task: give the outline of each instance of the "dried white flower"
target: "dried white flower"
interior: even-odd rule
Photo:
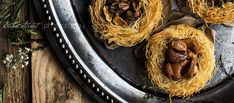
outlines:
[[[25,59],[28,60],[29,58],[29,56],[25,56]]]
[[[6,64],[7,63],[6,60],[3,60],[3,64]]]
[[[26,67],[29,63],[29,61],[25,61],[25,62]]]
[[[24,56],[22,55],[21,54],[20,59],[24,59]]]
[[[6,56],[6,60],[5,58],[6,61],[11,61],[9,57],[10,56]]]
[[[23,51],[22,50],[20,47],[18,50],[19,53]]]
[[[13,59],[13,54],[11,54],[10,53],[9,58]]]
[[[12,68],[14,70],[16,70],[17,66],[16,68],[16,65],[13,65]]]
[[[26,66],[22,64],[21,67],[22,68],[24,68]]]
[[[11,54],[7,54],[3,61],[3,64],[5,64],[5,67],[11,69],[16,70],[18,68],[23,68],[27,66],[28,66],[29,62],[29,54],[31,50],[30,48],[25,47],[24,49],[20,48],[18,50],[18,56],[15,56]]]
[[[24,48],[27,53],[28,53],[32,50],[31,49],[26,47]]]

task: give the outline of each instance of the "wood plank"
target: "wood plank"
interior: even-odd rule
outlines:
[[[31,99],[31,86],[29,85],[31,82],[30,68],[29,67],[23,68],[17,68],[14,70],[8,68],[8,69],[5,67],[2,61],[3,58],[5,58],[6,54],[13,54],[14,56],[18,56],[17,49],[20,47],[16,46],[10,45],[8,41],[6,40],[6,36],[9,33],[2,31],[0,33],[0,59],[1,57],[0,66],[0,84],[2,83],[4,87],[3,88],[4,93],[3,95],[3,99],[4,103],[30,103]],[[22,9],[21,16],[19,17],[23,20],[26,20],[28,16],[28,12],[24,11],[28,9],[26,5],[28,5],[26,0]]]
[[[55,58],[52,54],[49,48],[45,48],[45,49],[32,52],[32,61],[31,59],[32,65],[32,92],[33,100],[32,98],[33,103],[95,103],[95,101],[85,93],[84,92],[79,86],[71,77],[62,67]]]

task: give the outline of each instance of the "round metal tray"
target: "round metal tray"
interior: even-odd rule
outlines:
[[[39,19],[42,23],[42,28],[45,32],[49,42],[60,62],[64,67],[85,90],[88,93],[100,102],[115,102],[152,103],[167,103],[170,101],[168,95],[162,92],[157,88],[153,86],[147,76],[147,71],[145,67],[145,62],[142,49],[145,44],[145,42],[130,48],[121,47],[114,50],[107,49],[94,35],[88,9],[91,0],[33,0]],[[216,73],[213,78],[203,90],[186,100],[178,97],[173,97],[173,102],[178,103],[202,102],[209,103],[234,102],[234,97],[230,94],[234,92],[234,81],[229,77],[234,71],[234,32],[234,28],[221,25],[210,25],[210,27],[217,31],[215,44],[216,48]]]

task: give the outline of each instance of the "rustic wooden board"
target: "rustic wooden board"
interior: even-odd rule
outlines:
[[[31,62],[32,66],[32,99],[33,103],[94,103],[95,101],[85,93],[84,92],[75,82],[71,77],[65,70],[58,62],[54,56],[49,48],[45,48],[45,49],[32,52]]]
[[[31,84],[30,86],[31,80],[30,68],[29,67],[23,68],[17,68],[14,70],[5,68],[3,62],[1,61],[5,58],[6,54],[12,54],[16,56],[18,55],[17,52],[18,46],[14,46],[10,44],[9,43],[6,39],[6,35],[9,33],[2,31],[0,33],[0,74],[0,84],[3,84],[3,92],[4,90],[3,99],[4,103],[30,103],[31,99]],[[28,0],[25,0],[24,7],[23,5],[22,11],[19,18],[24,21],[28,19],[29,15],[28,10]]]

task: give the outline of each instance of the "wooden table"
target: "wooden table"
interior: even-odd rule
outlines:
[[[52,51],[50,47],[46,46],[45,48],[38,50],[33,50],[31,54],[31,62],[29,66],[25,68],[17,68],[14,70],[10,70],[5,68],[3,62],[2,64],[2,60],[6,54],[12,54],[17,55],[17,50],[20,46],[14,46],[9,44],[9,42],[4,37],[8,34],[1,31],[0,36],[0,59],[1,57],[0,66],[0,83],[3,83],[4,87],[3,88],[4,91],[3,98],[4,103],[95,103],[96,101],[91,97],[87,94],[82,89],[65,70],[58,61]],[[26,0],[23,10],[21,19],[22,17],[26,21],[35,22],[35,16],[36,14],[34,9],[30,2]],[[31,39],[40,40],[46,40],[43,35],[42,31],[39,36],[31,37]],[[32,44],[28,47],[35,47],[38,45],[36,42],[32,42]]]

